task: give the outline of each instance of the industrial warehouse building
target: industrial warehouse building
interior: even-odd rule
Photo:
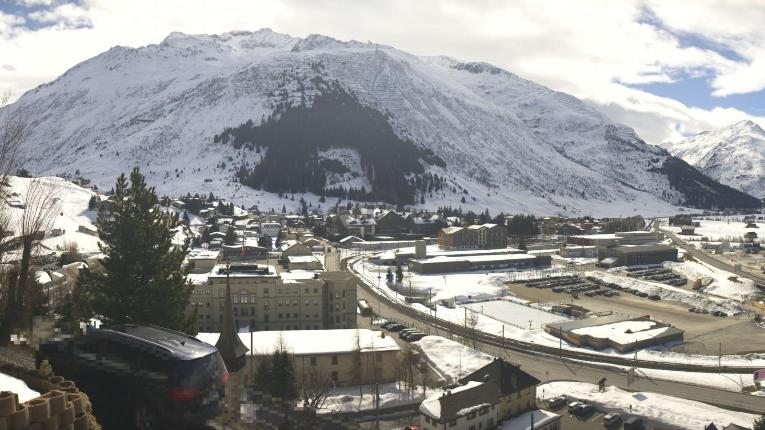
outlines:
[[[652,320],[648,317],[631,318],[617,315],[611,315],[603,317],[582,319],[561,322],[549,323],[544,326],[545,331],[573,345],[581,347],[587,347],[598,350],[611,348],[619,352],[624,353],[643,348],[683,340],[684,331],[670,325]]]
[[[515,253],[505,253],[503,254],[475,255],[453,256],[438,256],[430,258],[418,259],[413,259],[409,261],[409,270],[416,273],[425,274],[446,273],[479,270],[496,270],[514,268],[544,267],[551,265],[551,256],[547,255],[534,255]]]
[[[667,261],[677,261],[678,255],[678,250],[673,247],[661,244],[652,244],[648,245],[627,245],[604,249],[600,254],[600,257],[604,258],[603,265],[609,267],[628,266],[658,264]]]

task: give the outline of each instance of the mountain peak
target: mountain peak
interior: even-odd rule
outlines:
[[[749,119],[747,119],[738,122],[730,126],[731,129],[744,130],[749,131],[753,131],[763,133],[762,128],[756,123]]]

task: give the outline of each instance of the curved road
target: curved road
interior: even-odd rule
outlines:
[[[728,409],[757,414],[765,412],[765,397],[761,397],[692,384],[660,380],[639,376],[628,384],[626,371],[619,367],[582,362],[553,357],[507,350],[479,339],[476,342],[476,348],[490,355],[504,358],[518,365],[541,381],[566,380],[596,384],[603,377],[607,377],[607,384],[629,391],[645,391],[698,401]],[[439,334],[467,344],[472,344],[473,339],[464,339],[450,333],[446,333],[442,328],[435,328],[427,322],[414,319],[404,314],[384,298],[380,301],[380,296],[374,293],[372,288],[364,284],[359,280],[357,292],[359,299],[366,299],[381,316],[414,326],[420,327],[430,333]],[[334,256],[327,259],[327,268],[334,266],[340,268]]]

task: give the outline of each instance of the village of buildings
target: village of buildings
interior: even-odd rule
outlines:
[[[177,229],[176,244],[191,244],[185,263],[193,290],[189,310],[198,316],[198,340],[219,345],[233,322],[232,342],[245,347],[244,364],[233,378],[232,390],[252,377],[254,365],[278,347],[290,352],[302,381],[320,375],[329,382],[317,411],[354,428],[412,428],[436,430],[599,428],[622,422],[625,428],[750,428],[758,402],[765,393],[754,370],[765,367],[762,288],[765,283],[758,234],[765,223],[759,215],[703,214],[647,219],[640,217],[613,219],[546,217],[530,218],[533,232],[519,234],[511,228],[514,216],[482,217],[448,216],[435,212],[338,205],[327,213],[256,212],[212,199],[167,200],[165,210],[175,211],[187,222]],[[80,244],[81,260],[64,263],[53,257],[35,277],[54,301],[70,292],[82,266],[98,270],[98,237],[91,218],[76,218],[47,232],[43,245],[57,255],[72,241]],[[673,384],[688,388],[686,396],[676,389],[651,388],[651,384]],[[721,395],[710,400],[694,386]],[[236,410],[247,421],[247,406]]]

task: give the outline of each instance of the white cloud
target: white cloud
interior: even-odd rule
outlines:
[[[646,5],[638,0],[602,2],[476,0],[469,2],[446,0],[363,2],[355,0],[220,0],[213,2],[202,0],[85,0],[81,6],[57,7],[34,18],[61,24],[35,31],[22,30],[0,40],[3,63],[14,66],[15,70],[0,69],[0,88],[9,87],[17,94],[62,74],[66,69],[115,45],[139,46],[159,42],[172,31],[191,33],[219,33],[235,29],[254,30],[265,27],[300,37],[316,32],[341,39],[371,40],[420,55],[446,55],[469,61],[486,61],[553,88],[596,102],[613,118],[634,127],[648,142],[655,143],[677,138],[680,134],[727,125],[724,121],[740,119],[745,113],[729,109],[704,110],[691,109],[674,100],[658,97],[620,85],[672,81],[680,73],[696,75],[709,73],[718,96],[749,91],[765,85],[761,51],[765,45],[761,27],[765,9],[754,0],[729,7],[692,0],[648,4],[670,31],[637,20]],[[708,48],[683,46],[673,32],[699,32],[720,45],[736,47],[738,55],[752,61],[736,62]],[[90,22],[91,28],[69,28]],[[0,14],[0,36],[4,35],[2,18]]]
[[[44,24],[52,24],[57,25],[58,29],[75,28],[86,26],[91,24],[88,12],[85,8],[71,3],[67,3],[55,7],[51,9],[43,9],[32,12],[28,15],[29,19]]]

